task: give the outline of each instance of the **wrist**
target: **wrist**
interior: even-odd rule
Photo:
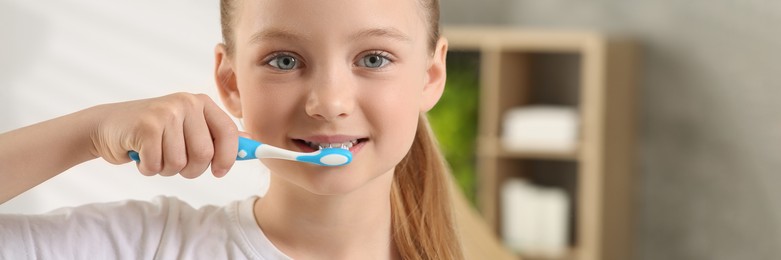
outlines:
[[[76,112],[68,116],[73,117],[73,120],[66,120],[66,122],[73,121],[72,135],[75,142],[71,145],[77,150],[80,155],[78,157],[84,161],[95,159],[101,157],[97,145],[99,145],[100,135],[99,127],[100,125],[102,112],[105,105],[99,105]]]

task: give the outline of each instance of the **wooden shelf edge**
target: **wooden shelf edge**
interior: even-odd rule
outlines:
[[[576,255],[577,249],[573,247],[570,247],[563,255],[559,256],[548,256],[531,254],[517,253],[516,254],[520,260],[578,260],[578,257]]]
[[[456,50],[468,50],[488,48],[499,48],[510,51],[513,50],[527,50],[561,52],[579,52],[589,43],[601,38],[601,33],[592,31],[566,30],[547,30],[531,28],[505,27],[469,26],[444,26],[442,30],[442,35],[449,39],[451,49]]]
[[[497,152],[498,157],[507,158],[530,159],[550,160],[565,161],[578,161],[577,151],[560,152],[538,151],[511,151],[501,150]]]

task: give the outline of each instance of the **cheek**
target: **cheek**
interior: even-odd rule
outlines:
[[[367,106],[376,108],[376,110],[384,109],[393,114],[406,114],[401,111],[419,111],[421,104],[423,90],[426,77],[424,66],[415,61],[398,67],[393,72],[383,76],[381,78],[359,83],[361,87],[363,100],[371,100],[371,102],[366,102]]]
[[[401,161],[408,152],[414,140],[415,133],[416,133],[419,114],[417,111],[404,111],[403,117],[399,112],[395,117],[387,118],[381,122],[386,125],[381,126],[384,132],[381,140],[378,140],[378,145],[385,151],[381,154],[388,156],[389,169],[393,167]]]
[[[391,160],[394,164],[401,160],[406,154],[413,141],[419,117],[420,93],[419,87],[420,83],[414,82],[396,82],[386,86],[375,86],[372,92],[366,94],[368,102],[363,102],[362,107],[368,121],[369,120],[376,137],[377,144]]]
[[[249,133],[257,140],[274,145],[281,145],[284,141],[285,132],[284,131],[286,122],[288,122],[292,116],[294,110],[295,102],[289,97],[285,96],[283,92],[273,90],[273,87],[267,87],[259,86],[255,88],[245,88],[241,93],[243,120],[245,130]]]

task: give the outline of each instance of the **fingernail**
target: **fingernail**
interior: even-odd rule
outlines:
[[[212,172],[215,177],[220,178],[225,176],[227,172],[226,170],[222,169],[212,169]]]

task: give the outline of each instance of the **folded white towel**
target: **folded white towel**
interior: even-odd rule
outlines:
[[[504,148],[510,151],[543,152],[571,152],[576,148],[578,137],[578,133],[579,117],[576,109],[570,107],[560,106],[528,106],[509,109],[504,115],[502,137],[502,144]]]

